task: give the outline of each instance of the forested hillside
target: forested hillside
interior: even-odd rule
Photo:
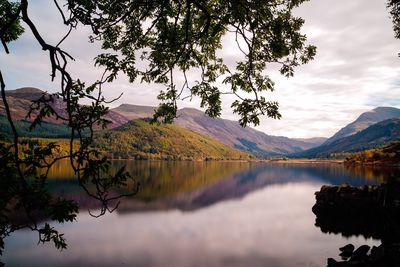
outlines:
[[[246,160],[252,158],[249,154],[232,148],[213,139],[186,129],[181,128],[175,125],[160,125],[150,124],[142,120],[133,120],[127,124],[115,129],[98,132],[94,142],[94,146],[107,153],[113,158],[157,159],[178,160],[203,160],[242,159]]]

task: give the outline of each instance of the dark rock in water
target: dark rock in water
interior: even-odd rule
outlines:
[[[384,248],[383,250],[381,245],[380,247],[373,246],[372,250],[371,248],[371,252],[370,254],[372,259],[374,259],[376,261],[380,261],[385,258]]]
[[[362,260],[366,260],[367,258],[367,253],[369,252],[370,248],[368,245],[362,245],[354,251],[352,256],[350,260],[351,261]]]
[[[352,255],[352,253],[350,252],[342,252],[338,255],[341,256],[342,259],[345,260],[349,259]]]
[[[343,252],[347,252],[351,253],[353,252],[355,248],[353,244],[349,244],[343,247],[339,248],[339,250]]]
[[[338,249],[342,252],[338,255],[342,257],[342,259],[346,259],[350,258],[353,254],[354,249],[355,249],[354,245],[350,244],[349,244],[345,246]]]
[[[337,261],[331,258],[328,259],[328,267],[400,267],[400,246],[392,244],[382,244],[378,247],[373,247],[370,254],[368,254],[369,246],[365,245],[361,246],[354,252],[352,257],[348,260],[342,261]]]
[[[316,214],[322,212],[323,212],[327,209],[336,209],[339,211],[346,212],[351,211],[356,208],[380,208],[384,201],[384,196],[383,187],[376,186],[372,187],[353,187],[347,184],[345,184],[338,186],[323,186],[320,191],[315,193],[317,201],[313,208],[313,212]]]
[[[337,262],[336,260],[332,258],[328,258],[327,262],[328,266],[328,267],[332,266],[336,266]]]
[[[316,222],[316,226],[320,227],[322,232],[335,233],[340,233],[345,236],[362,235],[366,238],[372,237],[376,239],[380,239],[384,238],[393,241],[400,240],[400,209],[399,205],[400,201],[400,184],[398,181],[378,186],[353,187],[347,184],[339,186],[323,186],[320,191],[315,193],[316,197],[316,203],[311,210],[317,215]]]
[[[400,267],[400,181],[391,181],[386,184],[375,186],[353,187],[347,184],[339,186],[323,186],[319,192],[316,192],[316,203],[313,207],[313,211],[316,215],[316,226],[321,228],[321,232],[335,233],[339,233],[347,237],[358,235],[362,235],[366,238],[372,237],[376,239],[380,239],[383,243],[378,247],[371,248],[365,244],[355,249],[351,243],[341,248],[340,247],[342,261],[337,261],[331,258],[328,259],[328,267]]]

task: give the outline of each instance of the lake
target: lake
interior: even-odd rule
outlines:
[[[76,222],[55,226],[67,237],[68,249],[60,252],[51,244],[38,245],[37,233],[26,230],[16,232],[5,240],[5,250],[2,260],[9,266],[120,266],[143,267],[172,266],[176,267],[259,266],[284,267],[299,266],[326,266],[327,258],[338,258],[339,248],[349,243],[374,245],[379,244],[379,240],[366,239],[361,236],[344,237],[339,234],[322,233],[315,225],[315,215],[310,211],[315,202],[314,193],[325,184],[341,184],[346,182],[356,186],[378,184],[389,178],[398,174],[397,170],[374,169],[359,167],[348,167],[338,164],[283,164],[240,162],[176,162],[154,161],[114,161],[116,167],[126,165],[141,186],[137,195],[123,199],[118,210],[96,219],[87,214],[88,209],[95,213],[99,206],[96,201],[87,196],[71,178],[72,174],[65,162],[58,164],[52,171],[49,187],[52,192],[75,199],[81,204],[81,210]]]

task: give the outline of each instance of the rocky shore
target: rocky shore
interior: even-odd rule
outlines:
[[[335,267],[339,266],[344,267],[389,267],[400,266],[400,183],[396,181],[392,181],[378,186],[372,186],[354,187],[348,184],[344,184],[339,186],[323,186],[320,191],[316,192],[316,203],[312,209],[316,217],[316,226],[320,228],[322,232],[341,234],[344,236],[363,235],[366,239],[371,237],[382,241],[381,246],[369,248],[366,244],[357,248],[350,244],[340,249],[341,260],[339,261],[332,258],[328,259],[327,267]]]

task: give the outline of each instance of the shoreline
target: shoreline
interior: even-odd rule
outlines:
[[[343,164],[345,160],[322,159],[249,159],[251,160],[245,159],[216,159],[200,160],[202,159],[196,160],[189,160],[181,159],[183,160],[175,159],[144,159],[126,158],[111,159],[109,160],[118,161],[123,161],[127,160],[138,161],[164,161],[187,162],[237,162],[260,163],[265,163],[288,164]]]
[[[396,162],[392,161],[388,162],[380,161],[371,161],[367,162],[359,161],[344,161],[344,164],[348,166],[359,166],[378,167],[400,167],[400,162]]]
[[[271,163],[278,163],[283,164],[281,163],[290,164],[343,164],[344,162],[344,160],[329,159],[285,159],[287,160],[279,159],[272,159],[270,160],[266,160],[266,162]]]

